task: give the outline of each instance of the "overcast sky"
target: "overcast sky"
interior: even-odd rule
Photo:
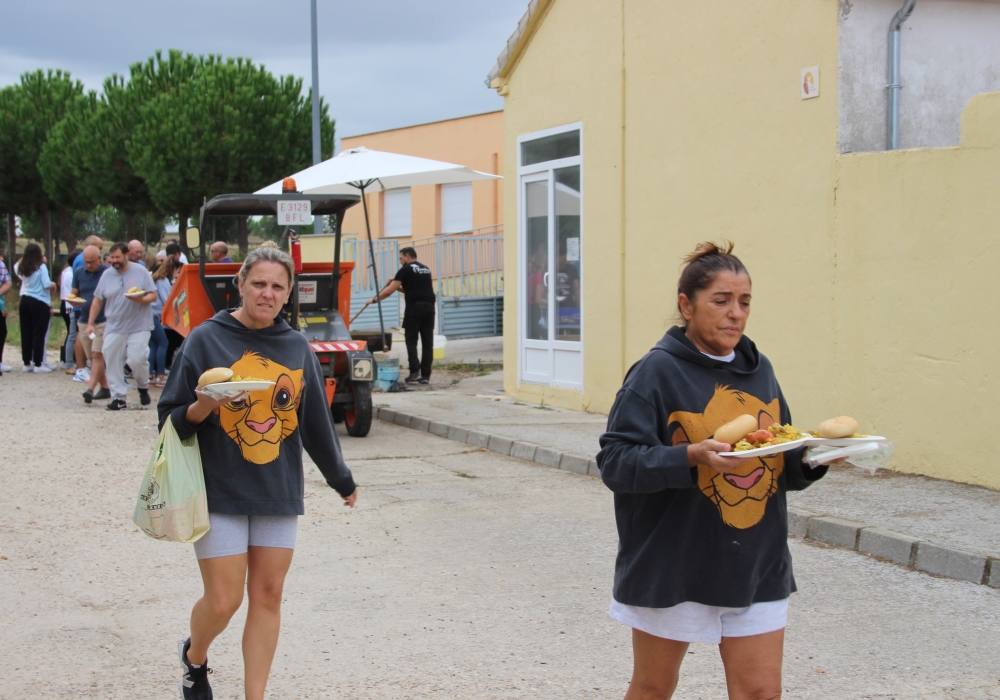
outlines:
[[[340,137],[502,108],[502,100],[484,85],[485,78],[527,6],[527,0],[318,0],[319,71],[320,93],[328,103]],[[156,49],[177,48],[191,53],[249,57],[278,75],[293,74],[302,77],[307,90],[311,81],[310,0],[27,0],[0,0],[0,86],[17,82],[21,73],[39,68],[64,68],[89,89],[100,90],[104,78],[115,72],[126,76],[130,64],[149,57]]]

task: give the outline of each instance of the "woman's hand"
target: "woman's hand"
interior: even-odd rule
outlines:
[[[349,496],[343,497],[344,505],[350,508],[354,508],[357,500],[358,494],[357,488]]]
[[[722,474],[733,472],[743,464],[744,460],[733,457],[720,457],[718,453],[731,451],[731,445],[710,438],[699,442],[688,445],[687,450],[688,461],[693,465],[703,464]]]
[[[236,396],[232,397],[221,397],[203,390],[196,388],[195,393],[197,400],[188,406],[186,416],[188,421],[195,424],[199,424],[204,421],[207,417],[213,413],[217,414],[222,404],[231,402],[236,403],[247,400],[248,392],[243,392]]]

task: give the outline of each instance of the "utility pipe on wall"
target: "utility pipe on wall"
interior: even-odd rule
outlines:
[[[899,93],[902,86],[900,82],[900,58],[901,28],[914,10],[916,0],[904,0],[902,7],[896,12],[890,23],[888,38],[888,77],[887,94],[888,98],[887,121],[887,149],[892,150],[898,148],[899,126]]]

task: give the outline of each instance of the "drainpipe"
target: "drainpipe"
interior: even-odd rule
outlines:
[[[892,150],[898,148],[899,116],[899,92],[902,86],[900,82],[900,58],[901,28],[913,11],[916,0],[904,0],[902,7],[896,12],[890,23],[888,40],[889,48],[888,64],[889,80],[887,87],[888,93],[887,128],[887,149]]]

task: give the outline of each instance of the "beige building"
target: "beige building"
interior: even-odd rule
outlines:
[[[390,190],[367,195],[372,235],[379,238],[419,239],[442,233],[500,230],[503,222],[502,180],[447,185],[431,185]],[[484,172],[498,174],[502,168],[503,111],[496,111],[387,130],[343,137],[341,141],[341,151],[363,145],[368,148],[456,163]],[[365,235],[362,206],[355,206],[347,212],[343,229],[344,235]]]
[[[1000,73],[1000,2],[921,0],[902,30],[900,145],[909,149],[884,151],[886,30],[903,0],[854,3],[835,0],[683,3],[654,0],[534,0],[489,77],[504,99],[505,200],[505,390],[521,399],[602,412],[609,409],[626,370],[673,324],[680,258],[702,240],[732,239],[754,278],[754,310],[747,332],[774,364],[797,425],[807,427],[844,412],[858,417],[865,431],[889,436],[896,444],[895,469],[1000,488],[993,443],[1000,380],[991,351],[1000,343],[1000,326],[992,320],[1000,223],[1000,92]]]

